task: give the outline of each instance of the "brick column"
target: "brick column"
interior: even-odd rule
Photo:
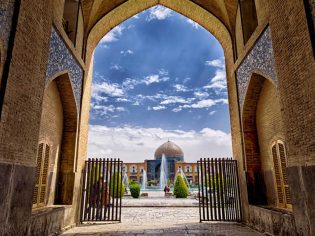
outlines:
[[[51,4],[51,0],[42,0],[38,1],[28,0],[23,0],[20,7],[17,27],[12,54],[4,99],[4,104],[0,124],[0,209],[0,235],[26,235],[32,208],[32,198],[35,179],[35,162],[38,140],[45,78],[46,66],[48,58],[48,50],[51,27],[52,9]]]
[[[314,57],[303,1],[289,0],[273,0],[269,1],[271,5],[271,17],[270,22],[272,38],[274,49],[276,66],[279,83],[280,100],[283,110],[283,118],[286,134],[288,161],[288,176],[293,205],[293,211],[295,218],[297,228],[297,232],[301,235],[315,235],[315,187],[314,183],[315,179],[315,108],[314,104],[315,98],[315,64]]]

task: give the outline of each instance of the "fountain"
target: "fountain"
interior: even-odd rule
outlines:
[[[122,180],[125,187],[125,192],[127,192],[129,188],[129,181],[127,173],[125,172],[123,176],[123,180]]]
[[[167,185],[168,169],[167,161],[164,154],[162,156],[160,171],[160,188],[163,189]]]
[[[182,176],[189,190],[190,190],[190,185],[188,180],[182,169],[179,170],[181,176]]]
[[[146,189],[147,179],[147,175],[146,170],[143,169],[143,175],[142,180],[141,189],[144,190]]]

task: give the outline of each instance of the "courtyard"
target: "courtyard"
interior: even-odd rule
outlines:
[[[130,0],[50,0],[42,1],[0,0],[0,236],[91,235],[265,235],[315,236],[315,105],[315,9],[314,0]],[[131,192],[123,196],[126,189]]]
[[[215,222],[199,223],[199,211],[198,207],[163,207],[155,205],[157,206],[143,207],[122,207],[122,219],[121,223],[107,223],[83,224],[64,232],[62,235],[68,236],[79,235],[221,235],[219,236],[228,235],[241,236],[246,235],[250,236],[263,235],[239,223],[217,223]],[[164,200],[169,203],[172,199],[154,198],[152,200],[153,205]],[[178,204],[181,200],[174,199],[173,203]],[[140,199],[133,199],[128,202],[134,201],[136,202]]]

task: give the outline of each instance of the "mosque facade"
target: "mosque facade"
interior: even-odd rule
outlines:
[[[154,159],[147,159],[140,163],[124,162],[123,168],[123,172],[127,174],[129,180],[133,180],[141,183],[145,172],[147,176],[148,186],[152,186],[159,185],[160,174],[161,170],[162,157],[165,156],[167,164],[167,173],[170,183],[173,183],[177,173],[184,173],[188,181],[192,186],[197,184],[198,180],[197,173],[197,163],[189,163],[184,161],[184,153],[182,149],[178,145],[171,141],[167,141],[158,147],[155,151],[154,155]]]

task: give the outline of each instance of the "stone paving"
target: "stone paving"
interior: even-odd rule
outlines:
[[[63,233],[64,236],[85,235],[213,235],[222,236],[226,235],[241,236],[241,235],[250,236],[263,235],[241,224],[233,223],[215,223],[211,222],[203,223],[199,223],[199,207],[122,207],[122,223],[111,223],[85,224],[69,230]]]

